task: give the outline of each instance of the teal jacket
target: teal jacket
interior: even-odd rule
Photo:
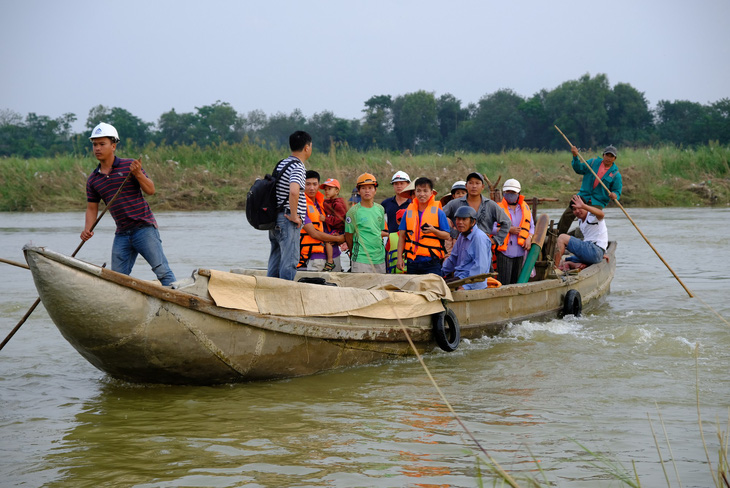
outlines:
[[[572,164],[573,170],[578,174],[584,175],[578,195],[586,202],[590,201],[592,205],[604,208],[608,204],[610,199],[609,194],[600,183],[594,188],[595,177],[591,171],[582,163],[578,157],[573,157]],[[620,199],[622,188],[622,177],[615,163],[609,169],[600,180]],[[586,161],[597,175],[598,169],[602,163],[602,158],[598,157]]]

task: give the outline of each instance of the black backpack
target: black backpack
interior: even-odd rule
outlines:
[[[269,230],[275,227],[278,213],[284,206],[277,206],[276,189],[277,182],[295,160],[291,160],[285,165],[279,173],[276,169],[281,161],[278,162],[274,169],[273,174],[266,174],[264,178],[257,179],[252,186],[247,194],[246,201],[246,213],[247,219],[251,226],[259,230]]]

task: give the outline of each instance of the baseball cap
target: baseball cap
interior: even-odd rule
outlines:
[[[473,178],[477,178],[483,182],[481,183],[485,183],[485,179],[484,179],[483,175],[478,172],[471,172],[467,177],[465,181],[469,182],[468,181]]]
[[[611,154],[615,157],[617,157],[617,152],[616,148],[612,145],[608,145],[604,150],[602,154]]]
[[[323,190],[325,186],[335,187],[338,189],[342,189],[338,180],[333,178],[329,178],[323,183],[318,187]]]

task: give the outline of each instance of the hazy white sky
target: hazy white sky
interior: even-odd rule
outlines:
[[[518,0],[506,1],[319,1],[131,0],[105,1],[0,0],[0,108],[55,117],[70,111],[78,116],[77,131],[83,128],[90,108],[99,104],[123,108],[150,123],[170,109],[185,113],[218,100],[230,103],[240,114],[259,108],[269,115],[300,108],[307,117],[327,109],[344,118],[360,118],[365,101],[373,95],[388,94],[395,96],[419,90],[453,94],[465,105],[501,88],[510,88],[525,97],[587,74],[606,73],[612,86],[625,81],[645,94],[652,107],[660,100],[689,100],[706,104],[730,96],[730,0],[617,0],[600,2]]]

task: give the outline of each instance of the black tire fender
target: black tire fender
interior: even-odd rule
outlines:
[[[577,290],[571,289],[566,294],[564,299],[562,312],[562,316],[569,315],[573,315],[576,317],[580,317],[582,312],[582,299],[580,294]]]
[[[436,342],[441,349],[447,352],[455,351],[459,346],[461,337],[460,332],[460,327],[458,319],[455,314],[451,309],[447,308],[444,312],[437,313],[432,315],[432,322],[433,334]]]

